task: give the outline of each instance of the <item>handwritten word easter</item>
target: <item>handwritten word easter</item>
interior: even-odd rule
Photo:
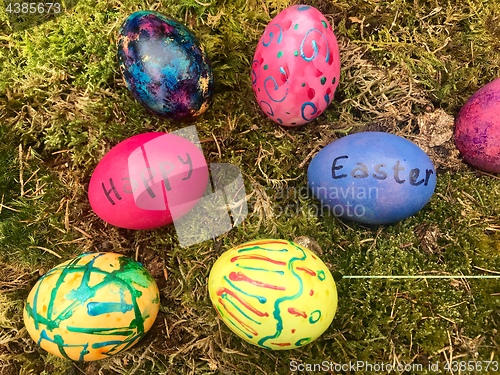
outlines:
[[[172,190],[170,183],[169,177],[175,169],[175,164],[169,161],[165,161],[158,164],[156,168],[150,167],[142,169],[138,176],[121,177],[122,185],[122,192],[126,194],[131,194],[142,184],[148,194],[151,198],[155,198],[156,196],[150,184],[154,179],[158,170],[161,175],[166,191]],[[122,196],[116,187],[112,178],[109,178],[110,190],[105,186],[104,182],[101,184],[104,194],[112,206],[116,204],[111,195],[113,194],[117,200],[121,200]],[[180,163],[189,167],[185,177],[182,178],[183,182],[191,178],[193,170],[193,165],[191,157],[189,153],[186,153],[186,157],[184,159],[180,154],[177,157]]]
[[[416,186],[423,184],[427,186],[430,178],[434,171],[430,169],[425,169],[425,177],[419,180],[420,172],[421,172],[419,168],[415,168],[410,170],[408,177],[411,185]],[[340,172],[345,166],[338,164],[340,159],[349,159],[348,155],[343,155],[335,158],[333,161],[331,170],[333,179],[341,179],[349,176],[345,173]],[[370,176],[370,173],[368,166],[362,163],[358,162],[355,168],[350,171],[350,176],[354,178],[366,178]],[[378,180],[384,180],[389,177],[388,172],[384,169],[388,167],[384,164],[378,164],[373,168],[375,173],[371,174],[372,177]],[[403,184],[406,180],[402,178],[401,172],[405,171],[405,167],[401,166],[401,162],[398,160],[392,168],[394,180],[399,184]]]

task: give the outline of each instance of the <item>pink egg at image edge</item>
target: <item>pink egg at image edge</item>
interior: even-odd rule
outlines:
[[[499,78],[488,83],[471,96],[464,105],[458,115],[455,122],[455,142],[458,149],[467,163],[477,168],[487,172],[496,173],[500,173],[500,78]]]

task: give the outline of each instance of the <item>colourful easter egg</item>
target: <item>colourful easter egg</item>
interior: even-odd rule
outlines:
[[[228,250],[219,257],[211,269],[208,282],[209,295],[213,304],[221,319],[237,335],[250,343],[267,349],[282,350],[297,348],[305,345],[316,339],[327,329],[333,320],[337,307],[337,293],[334,279],[325,264],[310,250],[290,241],[270,239],[252,241]]]
[[[134,346],[151,327],[158,313],[160,304],[158,288],[153,278],[141,264],[120,254],[108,253],[87,253],[56,266],[41,277],[29,293],[23,313],[25,326],[32,339],[43,349],[54,355],[76,361],[92,361],[112,356]]]
[[[144,10],[131,14],[124,22],[120,29],[117,41],[119,66],[122,75],[127,87],[135,98],[150,111],[159,116],[178,120],[182,119],[187,120],[195,118],[207,110],[213,91],[213,73],[207,55],[193,33],[185,26],[156,12]]]
[[[123,141],[114,147],[103,157],[92,174],[88,190],[88,195],[91,207],[100,218],[113,225],[129,229],[150,229],[169,224],[189,212],[204,194],[208,181],[208,168],[202,152],[193,143],[177,135],[159,132],[151,132],[137,135]]]
[[[338,43],[331,26],[321,12],[312,6],[304,5],[294,5],[285,9],[269,22],[257,45],[253,59],[251,72],[252,84],[257,102],[266,115],[276,123],[287,126],[298,126],[311,121],[324,112],[332,100],[340,78],[340,59]]]
[[[484,86],[471,96],[462,108],[456,119],[454,135],[456,145],[466,162],[475,167],[484,171],[495,173],[500,173],[500,77]]]
[[[432,196],[436,185],[436,173],[432,162],[425,152],[409,140],[395,135],[381,132],[361,132],[343,137],[329,144],[314,157],[308,168],[308,183],[313,195],[321,201],[323,214],[332,213],[337,216],[368,224],[387,224],[399,221],[413,215],[425,206]]]

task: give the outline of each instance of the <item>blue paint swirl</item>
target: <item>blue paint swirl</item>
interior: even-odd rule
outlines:
[[[263,104],[267,106],[269,109],[269,110],[265,112],[270,116],[274,116],[274,112],[271,105],[267,102],[263,100],[261,100],[259,104],[261,107],[261,109]]]
[[[277,44],[280,44],[282,40],[283,30],[282,32],[282,27],[278,24],[275,23],[275,24],[269,26],[269,30],[270,29],[273,27],[277,27],[279,31],[277,42]],[[272,31],[269,31],[268,36],[269,36],[269,40],[266,42],[263,38],[262,43],[264,45],[262,46],[267,47],[271,44],[273,40],[275,35],[274,34]]]
[[[311,43],[313,50],[313,54],[310,56],[306,56],[304,50],[304,46],[306,41],[310,34],[314,32],[318,34],[323,40],[326,46],[326,58],[325,60],[328,64],[330,57],[330,51],[328,41],[325,35],[319,30],[315,28],[311,28],[313,29],[308,30],[305,35],[300,45],[300,54],[303,59],[309,62],[313,60],[317,57],[319,51],[318,46],[316,40],[313,39]]]
[[[268,89],[268,87],[267,83],[271,80],[274,91],[278,91],[280,87],[277,82],[275,78],[271,76],[269,76],[264,80],[264,84],[263,85],[266,93],[270,99],[274,102],[283,102],[287,96],[288,94],[288,86],[286,89],[285,95],[281,98],[273,98]]]
[[[314,116],[317,112],[317,108],[313,102],[306,102],[302,104],[301,109],[301,115],[304,120],[309,121],[313,120],[316,117]],[[310,115],[313,117],[307,118],[305,114],[305,110],[307,107],[311,107],[313,109]]]

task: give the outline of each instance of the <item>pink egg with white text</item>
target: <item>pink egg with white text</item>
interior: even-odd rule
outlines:
[[[322,13],[314,7],[306,5],[294,5],[285,9],[272,19],[266,27],[257,45],[253,59],[251,72],[252,84],[256,99],[260,107],[269,118],[280,125],[289,126],[298,126],[313,120],[324,112],[333,99],[340,77],[340,59],[338,43],[331,26]]]
[[[149,132],[130,137],[118,144],[107,153],[98,164],[93,173],[89,184],[88,195],[91,207],[99,217],[110,224],[127,229],[150,229],[167,225],[189,212],[197,203],[204,193],[208,183],[208,168],[202,151],[187,139],[173,134],[158,132]]]

